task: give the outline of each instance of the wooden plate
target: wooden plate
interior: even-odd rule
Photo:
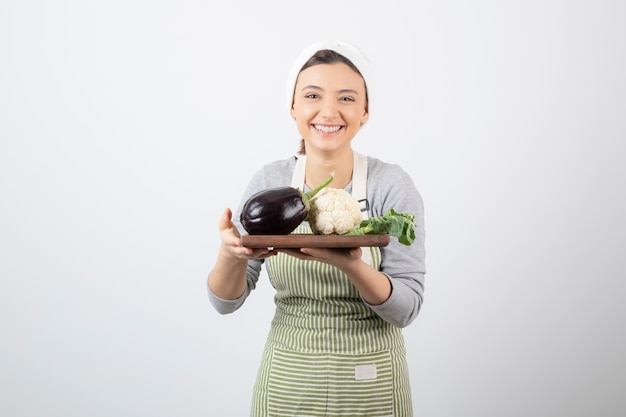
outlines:
[[[243,246],[251,248],[265,248],[269,247],[278,248],[300,248],[304,247],[315,248],[342,248],[365,247],[380,247],[387,246],[390,241],[390,235],[327,235],[305,234],[291,234],[287,235],[246,235],[242,236],[242,240]]]

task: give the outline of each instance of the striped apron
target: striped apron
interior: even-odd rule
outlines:
[[[265,347],[253,394],[251,417],[327,417],[338,416],[371,417],[411,417],[413,414],[404,340],[400,329],[384,321],[363,303],[358,292],[343,272],[332,266],[316,261],[305,261],[281,253],[266,260],[267,273],[276,292],[275,298],[276,310]],[[355,166],[353,176],[353,196],[364,198],[367,158],[355,153]],[[378,269],[381,261],[379,248],[363,248],[364,259]],[[299,182],[298,187],[303,187],[304,158],[299,157],[294,174],[294,182]],[[293,233],[311,233],[310,226],[305,221]]]

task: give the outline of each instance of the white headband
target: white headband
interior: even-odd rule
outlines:
[[[352,45],[346,42],[337,40],[331,41],[323,41],[314,43],[305,48],[299,55],[294,62],[288,75],[286,90],[288,110],[290,115],[292,106],[295,86],[299,73],[305,63],[318,51],[327,49],[337,52],[352,62],[359,71],[364,79],[367,90],[368,100],[368,114],[371,113],[371,108],[373,84],[373,76],[371,68],[371,64],[365,55]]]

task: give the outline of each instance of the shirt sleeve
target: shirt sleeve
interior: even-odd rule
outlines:
[[[232,313],[239,309],[244,303],[250,293],[256,286],[260,274],[261,266],[261,261],[249,261],[247,269],[247,285],[245,291],[239,298],[230,300],[223,299],[214,294],[209,287],[208,290],[209,301],[218,313],[223,314],[227,314]]]
[[[295,162],[295,158],[289,158],[271,163],[264,166],[252,176],[241,198],[238,206],[233,213],[233,222],[238,229],[241,236],[246,233],[240,221],[240,215],[246,201],[254,194],[262,190],[274,187],[289,185],[290,176],[285,173],[292,173]],[[209,299],[214,308],[221,314],[226,314],[234,312],[242,306],[249,295],[256,287],[260,275],[264,260],[248,260],[247,273],[247,285],[245,291],[239,298],[231,300],[225,300],[218,297],[208,288],[208,293]]]
[[[381,248],[382,261],[380,270],[387,276],[391,284],[392,290],[390,297],[384,303],[377,305],[366,304],[377,314],[386,321],[398,327],[406,327],[414,321],[420,311],[423,300],[426,268],[425,263],[424,207],[422,198],[413,181],[406,171],[397,165],[382,163],[376,159],[369,164],[368,185],[368,200],[370,204],[370,217],[381,216],[388,210],[392,208],[397,212],[404,212],[414,215],[416,239],[410,246],[401,244],[394,236],[388,246]]]

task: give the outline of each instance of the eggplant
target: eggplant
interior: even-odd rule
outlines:
[[[307,217],[310,207],[309,200],[334,179],[332,174],[326,181],[314,189],[306,193],[294,187],[276,187],[260,191],[251,196],[244,204],[240,217],[241,224],[249,235],[287,235],[297,228]]]

